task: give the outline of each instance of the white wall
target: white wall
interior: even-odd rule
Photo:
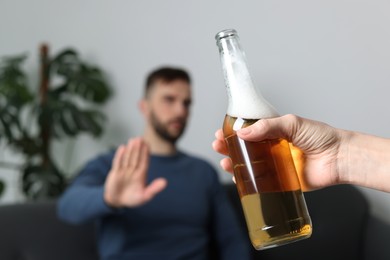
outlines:
[[[137,101],[140,97],[145,75],[154,67],[165,64],[184,66],[190,70],[194,79],[195,102],[190,125],[180,145],[189,151],[207,158],[217,167],[220,157],[211,148],[214,132],[221,125],[226,108],[225,90],[214,35],[220,30],[233,27],[239,32],[255,80],[261,88],[264,95],[282,114],[293,113],[323,121],[337,127],[365,132],[390,138],[390,120],[388,120],[390,88],[390,29],[390,2],[378,0],[330,0],[314,1],[310,0],[228,1],[191,1],[169,0],[164,1],[76,0],[59,1],[45,0],[0,0],[0,56],[27,52],[30,58],[26,67],[35,87],[37,83],[37,48],[43,41],[50,44],[52,53],[69,46],[77,48],[84,59],[97,64],[107,71],[110,80],[115,87],[116,96],[105,108],[110,116],[104,138],[98,142],[86,136],[75,142],[68,142],[76,148],[70,157],[71,163],[65,163],[64,147],[57,147],[58,157],[65,169],[74,172],[88,159],[103,151],[109,146],[125,142],[127,137],[142,134],[142,119],[137,110]],[[390,194],[362,189],[373,204],[373,211],[385,220],[390,213]],[[10,178],[10,174],[0,169],[0,177]],[[229,180],[229,176],[221,171],[221,179]],[[16,180],[12,178],[11,183],[16,186]],[[16,196],[7,194],[10,199]]]

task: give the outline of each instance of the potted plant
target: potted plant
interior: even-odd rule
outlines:
[[[65,49],[51,59],[49,55],[48,46],[43,44],[40,49],[40,80],[39,87],[34,90],[30,87],[25,73],[22,69],[22,64],[27,59],[26,55],[21,55],[3,58],[0,67],[0,142],[17,152],[23,154],[24,161],[19,165],[11,165],[7,162],[0,162],[0,167],[15,167],[20,170],[21,176],[22,190],[28,199],[37,199],[55,197],[61,194],[66,185],[66,174],[60,170],[53,159],[51,144],[54,139],[61,140],[68,138],[74,138],[83,132],[97,137],[102,134],[105,117],[98,107],[104,103],[110,98],[112,91],[103,73],[98,67],[89,65],[81,60],[77,52],[73,49]]]

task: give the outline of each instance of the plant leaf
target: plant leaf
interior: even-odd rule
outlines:
[[[74,118],[75,122],[79,129],[86,132],[90,133],[95,136],[100,136],[103,131],[103,129],[102,125],[104,120],[104,116],[100,112],[93,110],[87,110],[83,111],[79,111],[79,113],[74,114]]]
[[[27,55],[19,55],[21,56],[3,58],[0,67],[0,138],[7,138],[11,144],[14,140],[22,135],[21,117],[22,109],[33,100],[33,96],[30,92],[27,83],[26,77],[21,68],[21,66]]]
[[[88,65],[80,60],[76,51],[72,49],[66,49],[57,55],[50,63],[50,68],[51,74],[58,75],[62,77],[65,83],[60,86],[61,91],[57,91],[58,87],[52,90],[55,94],[61,94],[65,93],[64,89],[66,89],[72,93],[77,95],[87,101],[99,104],[105,102],[111,95],[111,91],[101,70],[96,67]]]
[[[0,68],[0,104],[5,103],[12,104],[13,107],[19,108],[32,100],[33,96],[28,87],[27,80],[25,74],[22,70],[21,67],[26,57],[25,55],[9,58],[3,59]]]
[[[5,187],[5,185],[3,181],[1,179],[0,182],[0,197],[4,191]]]
[[[63,191],[66,185],[65,180],[62,173],[51,163],[46,167],[41,164],[29,164],[24,168],[22,177],[23,183],[22,189],[26,196],[36,200],[48,198],[54,198],[59,196]]]
[[[20,132],[20,124],[18,116],[12,114],[10,110],[9,111],[6,107],[4,108],[0,108],[0,140],[2,137],[5,138],[11,142],[16,139],[18,135]]]
[[[67,85],[69,90],[70,91],[88,101],[99,104],[103,103],[110,97],[112,93],[101,72],[95,68],[82,65],[82,70],[77,72],[71,79],[70,77]]]
[[[52,132],[54,132],[59,139],[64,136],[73,137],[83,132],[98,136],[103,132],[103,126],[105,119],[104,115],[97,110],[89,109],[82,109],[78,107],[72,102],[69,100],[59,100],[54,98],[50,98],[45,106],[37,106],[36,110],[38,114],[38,119],[39,125],[46,125],[50,126]]]

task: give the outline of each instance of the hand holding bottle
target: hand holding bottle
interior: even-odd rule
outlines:
[[[237,131],[237,136],[243,140],[257,142],[270,139],[277,139],[281,138],[289,141],[304,152],[305,158],[304,174],[299,176],[300,182],[304,190],[310,190],[319,188],[333,184],[340,180],[339,172],[337,161],[340,143],[345,141],[346,137],[346,133],[340,130],[337,130],[323,123],[302,118],[292,115],[288,115],[280,117],[260,120],[252,125]],[[222,154],[227,155],[227,149],[221,129],[216,132],[216,139],[213,143],[213,149]],[[225,170],[232,173],[232,164],[230,158],[225,158],[221,160],[221,167]]]
[[[260,120],[254,124],[237,132],[238,137],[244,140],[257,142],[266,139],[271,139],[284,138],[303,151],[306,160],[303,174],[298,177],[305,190],[315,189],[337,184],[345,183],[354,184],[374,189],[390,192],[390,140],[388,139],[351,131],[342,130],[330,126],[324,123],[307,119],[293,115],[288,115],[280,117]],[[227,155],[227,149],[221,129],[216,132],[216,139],[212,145],[214,150],[224,155]],[[221,160],[221,167],[232,174],[232,163],[229,157]]]

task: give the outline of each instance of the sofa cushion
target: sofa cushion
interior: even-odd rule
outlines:
[[[0,213],[0,259],[9,260],[91,260],[98,259],[96,252],[94,233],[94,228],[92,224],[80,226],[72,226],[64,223],[57,219],[56,214],[56,207],[54,201],[48,201],[44,202],[35,202],[7,205],[1,206]]]

